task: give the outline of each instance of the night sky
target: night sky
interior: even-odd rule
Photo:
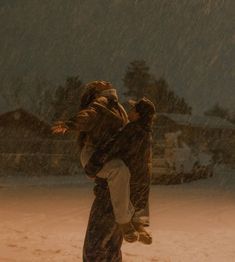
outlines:
[[[193,113],[202,113],[217,102],[223,106],[234,110],[235,93],[234,78],[235,74],[234,65],[234,45],[235,41],[234,24],[234,8],[235,2],[231,0],[119,0],[49,0],[0,0],[0,92],[7,88],[10,81],[17,77],[25,77],[29,79],[39,77],[52,83],[51,88],[63,83],[67,76],[80,75],[84,82],[96,79],[103,79],[111,81],[123,93],[123,86],[122,79],[128,63],[137,59],[145,60],[150,67],[150,72],[157,77],[164,76],[173,90],[180,96],[184,96],[186,100],[193,108]],[[0,112],[10,109],[1,102]],[[34,85],[28,87],[33,89]]]

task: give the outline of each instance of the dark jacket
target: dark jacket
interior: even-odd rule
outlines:
[[[148,202],[149,193],[151,176],[151,161],[152,157],[151,144],[152,144],[151,129],[145,125],[142,124],[138,119],[137,121],[128,123],[123,129],[116,134],[113,138],[98,149],[92,156],[90,160],[85,168],[86,173],[91,176],[97,174],[102,167],[104,163],[114,158],[119,158],[123,160],[128,167],[130,171],[131,175],[130,183],[131,199],[132,203],[137,211],[145,208]]]

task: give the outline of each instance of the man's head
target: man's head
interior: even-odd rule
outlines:
[[[128,101],[132,108],[129,113],[128,116],[130,121],[134,121],[141,118],[144,119],[152,119],[156,111],[154,104],[148,99],[144,97],[143,98],[137,101],[131,100]]]

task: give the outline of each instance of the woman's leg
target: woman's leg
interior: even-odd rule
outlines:
[[[107,189],[105,190],[98,187],[100,186],[96,186],[96,197],[93,203],[91,210],[87,229],[84,243],[83,252],[83,262],[121,262],[122,260],[121,247],[123,240],[122,234],[120,230],[115,221],[111,202],[109,193]]]
[[[121,159],[113,159],[106,163],[97,175],[97,177],[104,178],[102,179],[107,179],[109,187],[111,198],[112,203],[115,216],[116,223],[122,224],[126,223],[130,221],[134,213],[134,208],[130,200],[130,177],[131,175],[129,169]],[[81,163],[84,168],[91,156],[94,152],[94,147],[89,145],[85,145],[82,150],[80,157]]]
[[[107,179],[108,184],[115,217],[116,222],[120,224],[124,224],[130,222],[135,210],[130,200],[130,177],[131,175],[129,169],[121,159],[113,159],[106,163],[97,175],[97,177]]]

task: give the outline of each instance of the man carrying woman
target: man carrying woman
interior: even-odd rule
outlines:
[[[96,184],[94,188],[95,198],[91,210],[85,239],[83,253],[83,257],[84,261],[121,261],[121,248],[123,237],[129,242],[133,242],[137,240],[139,236],[138,232],[142,230],[143,223],[139,223],[137,218],[135,226],[133,226],[135,214],[141,213],[148,202],[149,178],[145,179],[144,186],[141,190],[146,189],[145,194],[147,197],[144,201],[138,200],[138,195],[130,194],[130,185],[132,190],[139,190],[131,181],[131,175],[126,160],[121,158],[120,151],[115,152],[116,145],[109,153],[108,161],[103,162],[99,162],[100,166],[99,172],[94,173],[94,179]],[[78,131],[80,142],[82,148],[80,157],[82,165],[87,171],[92,165],[91,156],[95,155],[111,140],[120,132],[128,122],[128,118],[126,112],[118,102],[116,91],[110,83],[103,81],[96,81],[89,83],[86,87],[85,92],[81,99],[81,109],[75,117],[65,122],[57,122],[52,129],[54,133],[62,133],[73,129]],[[148,159],[151,153],[142,150]],[[135,208],[130,200],[131,199],[139,208]],[[146,169],[141,171],[149,174],[149,169]],[[116,189],[122,187],[122,194]],[[122,143],[119,138],[119,150]],[[133,108],[138,108],[137,103]],[[135,113],[140,116],[139,112]],[[145,235],[142,239],[146,239]],[[133,170],[134,174],[137,171]]]

